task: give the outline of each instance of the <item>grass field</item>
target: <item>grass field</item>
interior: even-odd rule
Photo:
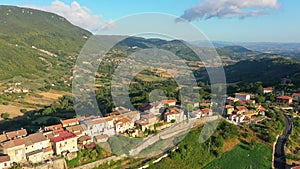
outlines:
[[[222,155],[220,159],[215,160],[204,168],[205,169],[258,169],[267,169],[271,168],[272,164],[272,149],[270,146],[258,143],[254,143],[254,145],[242,144],[237,145],[233,150],[226,153]]]
[[[5,105],[1,105],[0,103],[0,114],[8,112],[10,116],[9,117],[9,118],[13,118],[16,117],[21,116],[24,114],[19,110],[24,109],[25,109],[29,111],[30,110],[34,110],[35,108],[29,106],[17,105],[11,105],[13,104]],[[4,120],[1,118],[0,116],[0,120]]]
[[[64,95],[71,95],[70,93],[62,91],[50,90],[46,92],[42,91],[38,91],[36,94],[43,96],[40,98],[33,95],[25,97],[24,101],[29,103],[36,104],[45,105],[49,105],[51,104],[60,97],[62,97]]]

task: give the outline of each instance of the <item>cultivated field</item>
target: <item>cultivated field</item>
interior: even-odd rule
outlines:
[[[59,98],[60,97],[62,97],[64,95],[71,95],[70,93],[62,91],[50,90],[46,92],[42,91],[37,91],[36,94],[42,96],[40,97],[39,97],[32,95],[26,97],[23,101],[28,103],[44,105],[49,105]]]

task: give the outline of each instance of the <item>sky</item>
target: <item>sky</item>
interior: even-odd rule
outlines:
[[[300,14],[299,9],[300,5],[300,1],[296,0],[162,0],[127,0],[129,1],[120,0],[94,1],[80,0],[1,0],[1,5],[13,5],[34,8],[60,14],[74,24],[93,32],[97,29],[112,29],[120,18],[139,13],[154,12],[169,14],[185,20],[196,27],[203,32],[208,39],[216,41],[247,42],[300,42]],[[148,19],[143,22],[148,22]]]

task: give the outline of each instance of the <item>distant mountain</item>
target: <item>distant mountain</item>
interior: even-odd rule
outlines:
[[[300,62],[282,58],[262,58],[264,59],[245,60],[238,62],[235,64],[224,67],[226,78],[227,83],[247,83],[260,81],[267,85],[272,86],[279,84],[283,78],[287,78],[292,80],[292,83],[296,86],[300,86]],[[200,70],[195,72],[195,75],[200,79],[204,80],[208,80],[208,76],[206,70]]]
[[[1,49],[0,58],[0,80],[11,78],[17,76],[32,78],[37,78],[49,73],[59,64],[61,70],[64,69],[66,57],[70,55],[73,56],[79,53],[81,48],[85,42],[92,34],[85,30],[73,25],[64,18],[55,14],[38,10],[11,6],[0,6],[0,51]]]

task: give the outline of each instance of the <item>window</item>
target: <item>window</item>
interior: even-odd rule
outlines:
[[[4,163],[5,168],[7,165],[7,163]]]

